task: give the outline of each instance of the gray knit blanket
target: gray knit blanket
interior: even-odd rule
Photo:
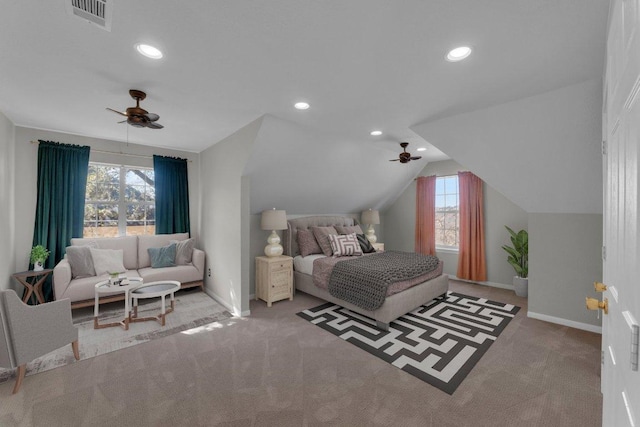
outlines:
[[[357,257],[336,263],[330,277],[328,290],[331,295],[351,303],[363,309],[371,311],[378,309],[384,302],[386,298],[388,286],[398,281],[409,280],[430,272],[438,267],[439,261],[437,257],[430,255],[424,255],[410,252],[386,251],[367,256]]]

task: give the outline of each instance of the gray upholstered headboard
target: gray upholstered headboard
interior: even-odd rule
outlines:
[[[284,254],[294,257],[300,254],[299,253],[297,242],[297,229],[306,229],[313,226],[324,226],[337,225],[348,226],[357,225],[358,221],[352,217],[340,216],[310,216],[287,220],[288,229],[284,231],[284,243],[283,241]]]

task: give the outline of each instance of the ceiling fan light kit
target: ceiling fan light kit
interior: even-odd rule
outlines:
[[[403,149],[403,152],[400,153],[398,158],[396,159],[392,159],[389,161],[400,161],[400,163],[407,163],[412,160],[418,160],[422,158],[421,156],[411,156],[411,154],[406,151],[406,147],[410,144],[407,142],[401,142],[400,145]]]
[[[136,127],[145,127],[153,129],[162,129],[164,126],[156,122],[158,121],[160,116],[154,113],[150,113],[144,109],[140,107],[140,102],[146,98],[146,93],[142,91],[134,89],[130,89],[129,93],[132,98],[136,100],[136,106],[127,108],[125,112],[123,112],[107,107],[107,110],[114,112],[123,116],[127,117],[126,122],[130,125]]]

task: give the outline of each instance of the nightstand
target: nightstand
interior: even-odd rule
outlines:
[[[256,258],[256,300],[261,299],[267,302],[267,306],[270,308],[273,302],[285,299],[293,300],[293,258],[288,256],[267,257],[260,256]]]
[[[373,248],[377,251],[384,251],[384,243],[372,243]]]

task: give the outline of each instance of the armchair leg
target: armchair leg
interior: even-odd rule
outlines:
[[[20,388],[26,373],[26,364],[23,364],[18,366],[17,376],[15,385],[12,394],[16,394],[19,390]]]
[[[79,349],[79,344],[78,340],[76,340],[71,343],[75,359],[78,360],[80,360]]]

